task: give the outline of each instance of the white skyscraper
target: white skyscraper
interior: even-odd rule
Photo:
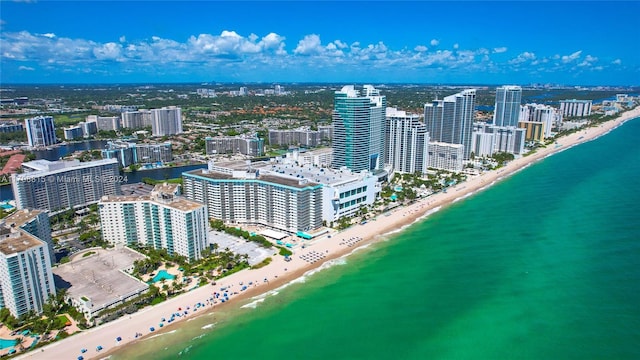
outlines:
[[[151,110],[152,130],[152,136],[163,136],[183,133],[181,114],[181,108],[173,106]]]
[[[471,137],[473,124],[475,117],[475,105],[476,89],[468,89],[456,94],[446,97],[442,100],[436,100],[429,104],[425,104],[424,109],[424,120],[431,142],[437,142],[451,144],[459,144],[464,146],[463,153],[464,159],[468,159],[471,151]]]
[[[520,108],[522,92],[522,88],[519,86],[504,86],[496,88],[496,95],[494,115],[493,124],[500,127],[509,126],[517,127],[520,114]]]
[[[424,124],[418,120],[420,115],[414,114],[408,114],[404,111],[399,111],[395,108],[386,108],[387,132],[386,140],[387,144],[386,156],[387,158],[385,162],[393,166],[394,171],[402,173],[412,173],[419,172],[423,174],[428,170],[428,147],[429,135]]]
[[[20,211],[0,221],[0,308],[8,308],[13,316],[18,317],[32,310],[37,314],[41,313],[48,297],[55,294],[55,288],[53,276],[51,269],[51,256],[48,243],[16,224],[24,225],[32,220],[32,215],[37,217],[41,212]]]
[[[27,134],[28,142],[29,146],[34,147],[50,146],[57,142],[55,131],[54,121],[52,116],[37,116],[39,117],[30,118],[25,120],[25,127]]]

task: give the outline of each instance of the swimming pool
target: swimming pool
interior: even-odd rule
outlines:
[[[165,270],[160,270],[157,275],[156,275],[152,278],[151,283],[153,283],[164,280],[171,280],[175,279],[175,275],[170,274]]]
[[[0,339],[0,350],[13,347],[14,346],[17,344],[17,340],[15,339]]]

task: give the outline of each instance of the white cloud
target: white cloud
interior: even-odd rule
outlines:
[[[119,37],[119,41],[122,43],[126,42],[126,38],[124,35]]]
[[[53,33],[45,33],[43,34],[42,35],[42,36],[52,39],[56,37],[57,36]]]
[[[493,51],[495,53],[503,53],[507,51],[507,47],[496,47],[498,48],[494,48]]]
[[[621,59],[614,59],[616,60],[612,61],[612,64],[616,65],[620,65],[622,63]]]
[[[427,47],[422,45],[419,45],[415,47],[414,50],[418,52],[425,52],[429,49]]]
[[[433,39],[430,41],[430,45],[432,46],[436,46],[439,45],[439,40],[435,39]]]
[[[339,49],[344,49],[348,47],[349,46],[345,43],[339,40],[335,40],[334,43]]]
[[[303,39],[299,41],[297,46],[294,50],[294,54],[305,55],[311,55],[318,54],[322,52],[322,48],[321,41],[319,36],[315,34],[306,35]]]
[[[121,45],[113,42],[110,42],[98,47],[93,49],[93,53],[96,58],[100,60],[115,60],[120,58],[122,47]]]
[[[458,49],[459,48],[459,44],[457,43],[456,42],[453,46],[454,49]]]
[[[577,60],[580,56],[582,52],[581,50],[575,52],[570,55],[566,55],[561,58],[563,63],[568,63]]]
[[[33,71],[36,70],[32,67],[23,66],[19,66],[18,70],[23,71]]]
[[[520,54],[515,58],[510,60],[509,59],[509,64],[513,64],[514,65],[523,63],[531,60],[535,60],[537,58],[536,57],[535,53],[529,52],[524,52]]]

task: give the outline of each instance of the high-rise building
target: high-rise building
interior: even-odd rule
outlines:
[[[560,101],[560,111],[563,116],[570,117],[583,117],[591,115],[592,100],[578,100],[575,99],[571,100],[566,100]]]
[[[335,93],[333,117],[334,135],[333,144],[334,156],[332,164],[334,168],[346,167],[351,170],[357,172],[364,170],[373,171],[384,169],[385,151],[385,121],[386,97],[381,95],[377,89],[370,85],[364,85],[362,95],[352,85],[344,87]]]
[[[342,218],[356,215],[361,208],[373,204],[381,189],[378,181],[378,177],[368,172],[355,173],[348,170],[336,170],[308,165],[301,166],[294,155],[286,158],[267,162],[254,162],[247,164],[219,166],[210,161],[208,169],[195,170],[183,173],[184,193],[187,198],[207,205],[209,217],[221,220],[230,224],[257,224],[291,233],[316,229],[321,227],[323,223],[329,224]]]
[[[475,117],[475,107],[476,89],[468,89],[456,94],[446,97],[442,100],[436,100],[429,104],[425,104],[424,109],[424,120],[431,142],[437,142],[451,144],[459,144],[464,146],[463,155],[464,160],[468,160],[471,150],[471,142],[473,122]]]
[[[415,114],[408,114],[404,111],[400,111],[395,108],[387,108],[386,111],[386,140],[387,146],[385,163],[392,165],[394,171],[402,173],[413,173],[418,172],[425,174],[428,168],[428,149],[429,135],[424,124],[419,121],[419,115]]]
[[[209,137],[205,138],[206,154],[240,154],[252,156],[262,156],[264,153],[264,140],[255,135],[250,137],[244,136],[235,136]]]
[[[43,235],[39,228],[48,227],[48,216],[43,212],[37,211],[21,210],[0,221],[0,308],[8,308],[13,316],[18,317],[30,311],[40,314],[49,296],[55,294],[55,287],[51,265],[52,254],[50,252],[50,244],[37,235]],[[50,240],[50,229],[48,236]],[[46,227],[44,222],[46,218]]]
[[[249,171],[225,169],[210,166],[210,170],[198,170],[182,173],[185,193],[186,198],[208,205],[209,217],[222,220],[229,223],[259,224],[290,232],[304,231],[322,226],[322,185],[312,182],[307,179],[293,179],[256,170]]]
[[[460,144],[456,144],[436,142],[429,142],[428,149],[428,157],[429,167],[431,168],[456,172],[461,172],[463,169],[464,146]]]
[[[29,146],[34,147],[50,146],[57,142],[55,131],[54,121],[52,116],[37,116],[39,117],[30,118],[25,120],[25,125]]]
[[[74,139],[83,137],[83,128],[77,125],[66,128],[63,129],[64,133],[65,140],[72,140]]]
[[[103,159],[109,159],[116,158],[121,167],[126,167],[132,164],[151,164],[171,162],[173,160],[171,143],[168,142],[156,144],[138,143],[139,144],[121,141],[110,141],[102,151],[102,155]]]
[[[307,147],[315,147],[319,145],[322,139],[320,131],[316,131],[305,128],[298,128],[300,129],[277,130],[270,129],[268,134],[269,138],[269,145],[273,146],[292,145],[297,145]]]
[[[502,127],[484,123],[476,123],[474,126],[474,134],[481,133],[487,133],[493,135],[494,152],[504,152],[517,155],[523,154],[524,150],[524,145],[526,141],[526,129],[513,127],[512,126]]]
[[[152,118],[151,111],[142,109],[136,111],[130,111],[121,113],[122,125],[123,128],[129,128],[134,129],[138,128],[151,127],[152,125]]]
[[[152,130],[152,136],[162,136],[179,134],[183,132],[181,113],[181,108],[173,106],[151,110]]]
[[[181,255],[190,260],[200,259],[202,250],[206,248],[208,229],[208,222],[206,206],[179,196],[179,184],[158,184],[150,195],[136,196],[104,196],[98,204],[102,231],[104,240],[113,244],[138,244],[157,249],[166,249],[170,255]]]
[[[493,124],[500,127],[509,126],[517,127],[520,114],[520,108],[522,93],[522,88],[519,86],[504,86],[496,88],[496,96],[494,113]]]
[[[519,120],[521,122],[530,122],[543,124],[543,138],[551,137],[551,131],[554,126],[560,126],[562,121],[562,114],[557,109],[547,105],[538,104],[532,103],[534,104],[528,104],[521,106]],[[529,127],[534,125],[528,125],[524,127]],[[523,127],[521,123],[518,127]],[[529,135],[527,135],[527,139],[529,140]]]
[[[48,210],[54,213],[70,209],[83,207],[96,202],[104,195],[116,195],[121,194],[120,185],[121,181],[117,159],[104,159],[90,162],[68,161],[60,161],[52,162],[45,160],[39,160],[23,163],[24,173],[12,175],[12,187],[18,209],[30,208]]]

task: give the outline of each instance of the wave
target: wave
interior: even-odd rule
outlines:
[[[255,309],[259,303],[263,302],[266,299],[264,298],[260,299],[258,299],[251,302],[245,305],[241,306],[241,308],[248,308]]]
[[[142,340],[144,341],[159,337],[175,333],[177,332],[177,330],[174,330],[164,333],[157,334]]]
[[[200,339],[204,337],[205,335],[206,337],[206,333],[204,333],[202,334],[194,337],[189,341],[192,341]]]
[[[208,324],[201,327],[201,329],[205,330],[213,327],[217,324],[215,323],[210,323],[212,324]]]
[[[191,350],[192,346],[193,345],[190,345],[188,346],[183,350],[178,353],[178,356],[182,356],[182,355],[187,353]]]

